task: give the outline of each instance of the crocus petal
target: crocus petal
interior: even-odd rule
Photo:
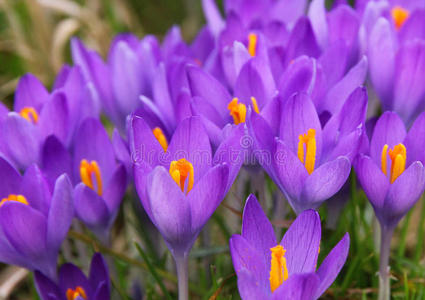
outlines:
[[[110,299],[110,289],[108,286],[109,279],[107,282],[103,282],[97,286],[97,288],[95,292],[94,293],[93,299],[96,300]]]
[[[18,171],[6,160],[2,157],[0,155],[0,178],[2,178],[2,180],[0,186],[0,197],[6,197],[10,194],[13,194],[20,189],[22,179]]]
[[[286,251],[285,255],[287,262],[287,266],[289,275],[293,274],[314,272],[316,267],[319,250],[321,235],[321,230],[320,217],[316,211],[312,210],[307,210],[302,212],[291,225],[283,237],[280,243]]]
[[[397,114],[393,112],[385,112],[379,119],[375,125],[373,134],[371,139],[370,148],[370,156],[374,161],[376,165],[381,166],[381,156],[384,145],[388,145],[389,148],[393,148],[396,144],[402,143],[406,135],[406,130],[403,122]]]
[[[224,193],[227,186],[229,170],[228,166],[225,163],[212,168],[196,183],[192,190],[188,193],[187,200],[190,206],[192,221],[191,219],[192,232],[198,232],[204,225],[222,201],[225,195]]]
[[[36,164],[32,164],[32,165],[28,167],[24,175],[22,180],[22,184],[18,192],[24,196],[25,196],[31,207],[36,209],[47,217],[48,211],[51,204],[51,194],[49,189],[48,184],[44,176],[41,171]]]
[[[171,160],[178,160],[184,158],[193,164],[195,183],[202,177],[211,165],[212,161],[211,152],[211,147],[209,139],[201,120],[199,117],[191,117],[182,121],[176,130],[169,145],[167,153]]]
[[[127,175],[131,176],[132,174],[132,169],[130,153],[129,148],[127,141],[122,138],[118,130],[115,128],[112,135],[112,143],[114,150],[114,152],[118,162],[122,163],[125,167],[127,172]]]
[[[214,0],[202,0],[202,5],[205,17],[206,17],[208,25],[213,35],[217,37],[224,27],[225,25],[224,20],[223,20],[217,7]]]
[[[425,146],[425,112],[418,116],[410,129],[404,141],[404,146],[405,144],[407,154],[406,157],[406,165],[408,166],[412,163],[417,160],[421,161],[423,165],[425,162],[425,150],[424,152]]]
[[[389,23],[386,19],[382,17],[376,23],[369,37],[368,57],[369,59],[369,69],[372,82],[375,90],[379,96],[386,109],[390,109],[392,106],[392,101],[391,97],[393,90],[393,85],[395,65],[396,41],[394,35],[394,33],[391,28],[393,25]]]
[[[164,64],[162,62],[158,67],[157,71],[153,79],[153,98],[155,99],[155,103],[165,119],[170,123],[170,126],[174,127],[175,125],[174,103],[172,101],[167,81],[167,76]]]
[[[348,233],[347,232],[344,236],[332,250],[324,260],[319,268],[316,273],[319,277],[320,283],[315,293],[315,299],[320,297],[333,282],[339,273],[345,263],[348,255],[350,240]]]
[[[306,274],[296,274],[289,277],[288,280],[284,281],[280,287],[273,292],[271,299],[274,300],[294,300],[315,299],[314,296],[317,289],[319,285],[319,279],[317,275],[313,273],[308,273]]]
[[[66,95],[62,93],[55,93],[52,97],[43,107],[40,114],[39,119],[38,125],[40,129],[40,133],[42,138],[44,139],[50,135],[55,135],[63,144],[67,143],[67,137],[70,133],[69,132],[70,115],[69,114]]]
[[[399,51],[396,58],[396,70],[394,85],[394,110],[398,112],[403,120],[410,125],[411,120],[425,107],[425,105],[421,102],[425,95],[425,86],[423,80],[425,76],[425,41],[416,40],[402,46]]]
[[[213,77],[201,69],[196,67],[187,67],[187,73],[189,82],[189,86],[191,91],[192,96],[199,96],[205,99],[210,103],[215,103],[217,110],[223,118],[228,115],[227,105],[232,99],[232,98],[226,89]]]
[[[98,194],[83,183],[79,183],[74,190],[74,204],[75,210],[77,217],[85,223],[85,224],[93,229],[101,228],[105,228],[108,224],[109,219],[110,215],[107,207],[104,201]]]
[[[91,297],[93,293],[92,287],[90,285],[89,281],[81,270],[73,264],[68,263],[61,266],[59,274],[59,285],[61,289],[65,294],[68,289],[74,289],[79,286],[85,290],[87,297]]]
[[[328,199],[340,190],[343,185],[346,181],[350,173],[351,167],[350,161],[347,157],[341,156],[334,160],[326,163],[317,168],[311,175],[306,178],[303,188],[299,205],[305,205],[305,208],[317,208],[324,201]]]
[[[271,260],[271,255],[270,248],[274,247],[277,244],[273,228],[270,222],[262,209],[255,196],[251,194],[246,201],[245,208],[244,206],[243,214],[242,235],[247,241],[249,243],[255,247],[259,253],[264,253],[266,257],[266,260]]]
[[[331,89],[326,96],[326,98],[318,111],[327,111],[333,114],[338,113],[342,106],[344,102],[353,91],[358,87],[363,84],[366,77],[368,63],[366,57],[362,57],[358,63],[336,84]]]
[[[265,292],[266,287],[260,287],[257,279],[251,273],[246,270],[241,269],[237,276],[238,284],[237,282],[239,292],[241,299],[245,300],[258,299],[267,299],[269,294]]]
[[[39,295],[41,296],[42,300],[58,300],[62,299],[62,295],[61,292],[56,284],[51,280],[40,272],[35,270],[34,275],[34,279],[36,288]]]
[[[358,31],[360,23],[359,14],[352,8],[349,5],[343,4],[337,6],[331,10],[327,16],[329,40],[330,45],[336,41],[343,40],[350,49],[355,48],[358,37]]]
[[[320,122],[315,108],[313,103],[308,95],[304,93],[296,93],[284,103],[282,110],[282,115],[281,119],[282,121],[280,129],[280,137],[287,146],[296,154],[298,150],[299,138],[300,134],[306,134],[309,129],[315,129],[316,147],[316,160],[320,159],[322,144],[322,131]]]
[[[48,249],[53,249],[53,251],[58,251],[63,241],[66,237],[74,216],[72,188],[71,182],[66,174],[64,174],[57,179],[51,202],[50,208],[47,220],[47,245]]]
[[[308,175],[307,171],[304,166],[296,155],[282,142],[278,141],[276,144],[276,149],[274,155],[274,169],[278,177],[278,182],[276,182],[285,194],[286,192],[289,197],[288,200],[293,208],[297,211],[297,202],[299,198],[303,188],[304,182]]]
[[[326,10],[324,0],[313,0],[309,7],[308,15],[314,32],[318,43],[321,49],[325,49],[328,41],[328,27],[326,17]]]
[[[233,266],[237,276],[244,271],[248,271],[255,279],[259,287],[261,287],[266,290],[270,289],[269,279],[270,267],[270,262],[263,253],[258,252],[251,244],[240,235],[233,235],[229,241],[230,253],[232,258]]]
[[[110,285],[110,284],[108,268],[107,264],[103,257],[100,253],[95,253],[93,256],[90,267],[89,281],[91,286],[96,287],[97,287],[104,282],[106,283],[106,287],[109,295]]]
[[[56,180],[61,174],[65,173],[69,176],[73,176],[72,169],[72,161],[71,154],[67,150],[63,144],[58,140],[58,138],[52,135],[47,138],[44,143],[42,147],[41,156],[41,166],[43,173],[46,177],[46,179],[51,187],[53,188]]]
[[[298,18],[304,14],[307,5],[307,1],[303,0],[298,1],[284,0],[282,1],[275,1],[271,9],[271,14],[270,18],[282,21],[284,23],[291,23],[296,22]]]
[[[212,103],[210,103],[203,98],[196,96],[192,98],[191,104],[192,110],[195,113],[193,114],[199,116],[203,117],[202,116],[206,118],[212,122],[218,127],[220,128],[220,129],[224,127],[227,122],[223,118],[216,109]],[[229,116],[230,118],[230,113]]]
[[[177,184],[163,167],[156,167],[149,177],[147,187],[147,192],[149,199],[153,221],[167,242],[174,248],[180,248],[175,250],[188,250],[192,239],[191,230],[191,212],[189,202],[184,195]]]
[[[46,265],[46,237],[47,229],[46,218],[41,213],[27,205],[19,203],[4,203],[0,208],[0,220],[3,230],[9,241],[18,252],[25,256],[30,261],[32,261],[33,265],[39,267],[41,271],[46,272]],[[55,257],[51,258],[55,261]]]
[[[326,74],[326,87],[329,88],[333,86],[343,77],[347,67],[349,56],[349,49],[347,45],[342,41],[337,41],[327,47],[323,52],[318,61],[323,70],[323,73]]]
[[[16,91],[14,102],[14,111],[18,112],[25,107],[30,107],[34,108],[38,112],[40,112],[42,106],[47,100],[49,95],[48,92],[41,82],[32,74],[28,73],[20,78]]]
[[[113,173],[104,193],[103,198],[108,209],[111,214],[115,214],[117,211],[120,205],[125,193],[127,185],[127,181],[126,170],[124,166],[120,164]]]
[[[421,9],[413,11],[400,29],[399,36],[401,43],[402,44],[415,39],[425,40],[425,10]]]
[[[40,140],[38,128],[28,121],[16,113],[11,112],[1,126],[1,134],[2,138],[0,143],[2,143],[1,148],[5,150],[5,155],[20,169],[24,169],[34,162],[38,162],[39,154]]]
[[[378,210],[382,209],[384,202],[389,186],[389,180],[380,169],[373,161],[370,157],[362,155],[358,159],[355,165],[356,173],[360,183],[368,198],[372,205]]]
[[[410,209],[420,197],[424,190],[425,182],[425,171],[421,162],[415,162],[398,177],[390,187],[383,207],[383,218],[387,226],[395,226],[398,222]]]

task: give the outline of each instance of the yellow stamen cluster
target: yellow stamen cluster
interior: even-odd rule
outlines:
[[[29,205],[28,201],[26,199],[23,195],[10,194],[7,198],[3,198],[0,202],[0,207],[6,202],[11,201],[18,202],[27,205]]]
[[[66,294],[67,300],[74,300],[80,297],[86,300],[88,299],[85,291],[81,286],[77,286],[74,290],[70,288],[67,290]]]
[[[396,7],[392,8],[391,13],[395,26],[398,29],[400,29],[409,16],[409,11],[400,6],[394,6]]]
[[[93,160],[89,163],[86,159],[82,159],[80,163],[80,173],[81,181],[90,188],[95,191],[101,196],[102,194],[102,183],[101,172],[99,167],[96,161]],[[93,179],[93,175],[96,181],[96,187],[95,187]]]
[[[30,122],[34,123],[35,125],[38,121],[38,115],[35,109],[31,107],[23,107],[19,113],[20,117],[21,116]]]
[[[309,129],[307,134],[300,134],[299,137],[298,150],[297,152],[299,160],[303,163],[308,173],[311,174],[314,170],[315,164],[316,152],[317,148],[315,135],[316,133],[315,129]],[[305,149],[303,148],[305,144]]]
[[[194,182],[194,170],[193,166],[190,162],[183,158],[176,161],[172,161],[170,165],[169,172],[170,174],[173,179],[181,189],[183,193],[185,190],[185,185],[187,179],[187,185],[186,194],[193,188]]]
[[[406,149],[404,145],[400,143],[401,144],[395,145],[393,149],[387,149],[389,148],[388,144],[384,145],[381,155],[381,168],[383,173],[387,176],[387,153],[391,160],[390,177],[390,182],[392,183],[404,172],[406,164]]]
[[[280,245],[271,248],[271,260],[270,279],[269,277],[271,290],[273,293],[282,283],[288,279],[289,275],[287,267],[287,264],[285,256],[286,250]]]
[[[166,137],[163,132],[159,127],[157,127],[152,130],[154,131],[152,131],[155,137],[158,141],[162,147],[165,153],[167,151],[168,147],[168,143]]]
[[[233,118],[234,122],[234,124],[239,125],[237,124],[243,123],[245,122],[246,114],[247,109],[245,104],[241,103],[238,103],[238,98],[233,98],[231,102],[229,103],[227,108],[229,109],[230,113],[230,114]]]

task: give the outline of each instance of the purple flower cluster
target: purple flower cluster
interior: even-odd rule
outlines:
[[[70,42],[74,66],[63,66],[50,92],[31,73],[21,77],[16,90],[13,110],[0,106],[0,174],[4,175],[0,185],[0,261],[34,270],[39,295],[44,299],[110,299],[108,268],[99,253],[94,256],[89,279],[75,265],[65,264],[57,273],[57,257],[74,217],[83,222],[104,244],[108,243],[110,232],[129,184],[133,184],[145,211],[164,239],[176,262],[179,279],[179,299],[187,299],[187,258],[197,236],[229,191],[241,168],[264,170],[280,190],[298,217],[278,244],[271,225],[255,198],[251,195],[246,202],[243,217],[242,235],[234,235],[230,241],[230,252],[237,275],[240,295],[244,299],[316,299],[333,283],[348,256],[349,238],[347,233],[316,270],[321,236],[320,219],[316,211],[325,201],[341,192],[353,166],[359,181],[372,205],[382,229],[381,262],[382,299],[389,299],[388,271],[389,241],[396,225],[421,196],[425,188],[424,152],[425,128],[425,4],[421,1],[362,0],[353,7],[339,0],[327,11],[323,0],[303,1],[273,0],[224,0],[224,17],[213,0],[202,0],[207,23],[190,45],[183,40],[178,27],[171,28],[161,43],[155,36],[145,36],[142,40],[131,34],[120,34],[113,40],[107,60],[75,38]],[[114,127],[111,139],[100,117],[103,113]],[[377,106],[386,111],[379,117]]]

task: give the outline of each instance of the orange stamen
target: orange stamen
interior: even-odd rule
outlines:
[[[168,147],[168,143],[166,137],[163,132],[159,127],[157,127],[153,129],[153,133],[155,137],[158,141],[162,147],[164,151],[165,152],[166,152]]]
[[[19,113],[20,115],[21,116],[30,122],[34,123],[35,125],[38,121],[38,115],[35,109],[31,107],[23,107]]]
[[[11,201],[18,202],[27,205],[29,205],[28,201],[26,199],[23,195],[17,194],[19,195],[14,194],[10,194],[7,198],[3,198],[0,202],[0,207],[6,202]]]
[[[400,143],[393,148],[388,150],[389,146],[388,145],[384,145],[381,155],[381,169],[383,173],[387,176],[387,153],[391,160],[390,177],[390,182],[392,183],[404,172],[406,164],[406,149],[404,145]]]
[[[193,188],[194,180],[194,170],[193,166],[190,162],[183,158],[176,161],[172,161],[170,165],[169,172],[175,182],[176,182],[183,192],[185,191],[185,184],[187,178],[188,180],[187,188],[186,191],[186,195]]]
[[[250,33],[248,36],[248,51],[251,56],[254,57],[256,56],[256,52],[258,37],[255,33]]]
[[[93,160],[89,163],[86,159],[82,159],[80,163],[80,173],[81,181],[86,185],[93,190],[97,190],[98,195],[102,196],[102,182],[100,169],[96,161]],[[93,180],[93,174],[96,181],[96,188],[95,188]]]
[[[396,6],[391,10],[391,14],[396,28],[399,29],[400,29],[409,16],[409,11],[400,6]]]
[[[88,299],[85,291],[81,286],[77,286],[74,290],[70,288],[67,290],[66,294],[67,300],[74,300],[78,298],[76,297],[80,297],[86,300]]]
[[[233,98],[231,102],[229,103],[227,108],[229,109],[230,113],[230,114],[233,118],[234,122],[234,124],[239,125],[237,124],[243,123],[245,122],[246,114],[247,108],[246,110],[246,105],[242,103],[238,103],[238,98]]]
[[[300,161],[304,164],[307,171],[310,175],[314,171],[316,154],[317,147],[316,142],[315,133],[316,133],[315,129],[309,129],[307,134],[300,134],[299,137],[298,149],[297,154]],[[303,150],[305,145],[305,151]]]
[[[285,256],[286,250],[280,245],[271,248],[271,260],[270,279],[269,277],[271,290],[273,293],[282,283],[288,279],[289,275],[287,267],[287,264]]]

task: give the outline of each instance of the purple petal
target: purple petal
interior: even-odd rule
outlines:
[[[3,178],[0,185],[0,197],[3,198],[8,197],[9,194],[16,194],[16,193],[20,188],[22,180],[22,178],[18,171],[6,160],[2,157],[0,155],[0,178]]]
[[[301,195],[301,201],[305,206],[307,208],[317,208],[324,201],[328,199],[338,192],[346,181],[350,173],[351,167],[349,159],[343,156],[341,156],[334,160],[326,163],[317,168],[311,175],[306,178]]]
[[[191,242],[193,238],[191,231],[191,210],[189,201],[182,192],[177,184],[163,167],[156,167],[148,179],[147,192],[149,199],[153,221],[167,242],[173,247],[185,250],[191,246]]]
[[[182,121],[176,130],[169,145],[167,153],[171,160],[178,160],[184,158],[193,164],[195,183],[203,176],[212,164],[211,149],[210,141],[200,118],[198,117],[191,117]]]
[[[43,139],[47,138],[50,135],[55,135],[64,145],[67,141],[67,135],[69,135],[69,114],[66,95],[62,93],[55,93],[52,97],[44,106],[40,114],[38,126],[39,126],[41,135]]]
[[[109,222],[110,215],[107,207],[105,202],[98,194],[83,183],[80,183],[75,187],[74,192],[74,206],[77,217],[81,220],[88,226],[93,229],[106,228]]]
[[[328,27],[326,18],[326,14],[325,1],[323,0],[313,0],[309,7],[308,15],[315,35],[318,43],[322,50],[327,46],[328,40]]]
[[[305,274],[296,274],[289,277],[288,280],[284,281],[280,287],[276,289],[271,298],[273,300],[294,300],[315,299],[314,295],[319,285],[319,279],[317,275],[313,273],[309,273]]]
[[[369,200],[376,210],[382,209],[389,186],[389,181],[388,179],[377,165],[373,161],[370,157],[365,156],[361,155],[358,159],[355,165],[356,173],[360,183],[367,196]]]
[[[59,274],[59,285],[64,294],[69,289],[74,289],[79,286],[84,289],[89,299],[93,295],[93,291],[88,280],[84,274],[79,268],[72,264],[68,263],[61,266]]]
[[[225,23],[220,14],[220,12],[217,7],[214,0],[203,0],[202,3],[204,14],[207,20],[208,26],[211,31],[216,38],[223,29],[225,25]]]
[[[425,41],[416,40],[402,46],[397,54],[396,61],[396,70],[394,85],[394,110],[397,111],[403,120],[408,123],[425,107],[423,100],[425,96],[425,86],[423,78],[425,77]]]
[[[243,213],[242,235],[245,240],[256,248],[259,253],[264,253],[267,261],[271,261],[271,253],[270,249],[276,246],[277,242],[273,228],[271,224],[254,195],[250,194],[247,199],[245,205]]]
[[[374,161],[376,165],[381,166],[381,156],[384,145],[388,145],[389,148],[393,148],[396,144],[402,143],[406,135],[406,130],[403,122],[397,114],[393,112],[385,112],[379,119],[375,125],[373,134],[371,139],[370,148],[370,155]]]
[[[296,22],[298,18],[304,14],[307,5],[307,1],[303,0],[297,1],[284,0],[282,1],[275,1],[271,9],[271,14],[270,18],[282,21],[284,23],[291,23]]]
[[[287,262],[287,266],[289,275],[293,274],[315,272],[316,267],[321,237],[321,229],[320,218],[317,212],[313,210],[307,210],[302,212],[291,225],[283,237],[280,243],[286,251],[285,255]]]
[[[253,276],[256,282],[259,287],[265,290],[269,290],[270,288],[269,280],[270,266],[271,261],[267,260],[266,256],[262,253],[258,252],[246,239],[239,235],[233,235],[229,242],[230,252],[233,264],[234,269],[237,275],[247,271]]]
[[[349,250],[350,238],[347,232],[342,239],[338,243],[331,251],[322,263],[316,273],[319,277],[320,283],[315,293],[315,298],[319,298],[333,282],[339,273],[345,263],[348,255]]]
[[[425,161],[425,150],[424,152],[425,146],[425,113],[421,113],[415,121],[409,131],[404,141],[404,144],[406,148],[407,156],[406,165],[408,166],[415,161],[420,160],[424,165]]]
[[[327,16],[328,25],[329,33],[329,43],[331,44],[342,39],[350,49],[355,48],[358,38],[358,32],[360,23],[359,16],[349,5],[340,5],[335,8],[331,10]]]
[[[192,232],[198,232],[208,220],[222,201],[225,195],[224,193],[227,186],[228,180],[229,168],[225,163],[212,168],[197,182],[187,196],[187,200],[182,200],[189,202],[191,213],[191,219]]]
[[[127,184],[126,168],[122,165],[119,165],[113,173],[104,193],[103,198],[107,207],[108,207],[109,213],[113,215],[117,212],[122,201],[126,190]]]
[[[237,276],[238,282],[237,280],[238,289],[241,299],[245,300],[256,299],[268,299],[270,291],[266,292],[267,287],[260,287],[259,281],[255,277],[254,275],[246,270],[242,269]]]
[[[36,288],[38,293],[42,299],[43,300],[58,300],[62,299],[62,295],[61,292],[58,287],[54,282],[44,275],[38,271],[34,271],[34,279]]]
[[[392,26],[385,18],[380,18],[376,23],[369,37],[369,41],[368,54],[370,75],[374,88],[383,104],[384,104],[384,108],[388,109],[392,107],[392,98],[395,67],[396,42]]]
[[[425,173],[423,165],[419,162],[414,162],[411,166],[404,171],[391,185],[388,191],[387,197],[383,206],[383,218],[387,226],[395,226],[404,215],[410,210],[420,197],[424,190],[425,184]]]
[[[153,98],[155,99],[155,103],[165,119],[170,123],[170,126],[175,127],[175,118],[174,105],[170,94],[166,76],[166,72],[165,67],[163,63],[161,63],[158,68],[154,78],[153,79]]]
[[[41,82],[32,74],[28,73],[20,78],[16,91],[14,102],[14,110],[19,113],[23,108],[28,107],[32,107],[39,113],[43,105],[47,100],[49,96],[48,92]]]
[[[421,9],[422,10],[416,10],[412,11],[408,18],[400,29],[399,38],[402,44],[415,39],[425,40],[425,10]]]
[[[194,115],[204,117],[206,118],[220,128],[220,129],[224,127],[227,122],[226,122],[216,109],[213,104],[207,101],[203,98],[196,96],[192,98],[191,105]],[[229,113],[227,120],[228,118],[229,120],[230,114]]]
[[[99,300],[110,299],[110,289],[108,283],[104,282],[98,285],[93,297],[94,300]]]
[[[48,184],[44,176],[38,166],[34,164],[28,167],[22,179],[22,183],[20,188],[19,193],[25,196],[31,207],[36,209],[40,212],[47,217],[49,208],[51,204],[51,195]],[[17,194],[16,190],[13,194]]]
[[[328,46],[320,57],[319,63],[323,70],[323,73],[326,74],[326,88],[330,88],[334,86],[344,75],[347,67],[349,55],[349,49],[343,41],[338,41],[329,46]]]
[[[101,254],[99,253],[95,253],[92,259],[90,268],[89,281],[92,287],[98,287],[103,283],[107,284],[106,285],[107,291],[109,296],[110,285],[109,274],[107,263]],[[104,299],[110,299],[108,298],[110,297],[106,298]]]
[[[47,220],[47,248],[58,251],[63,241],[66,237],[74,216],[72,186],[68,176],[64,174],[57,179]]]

